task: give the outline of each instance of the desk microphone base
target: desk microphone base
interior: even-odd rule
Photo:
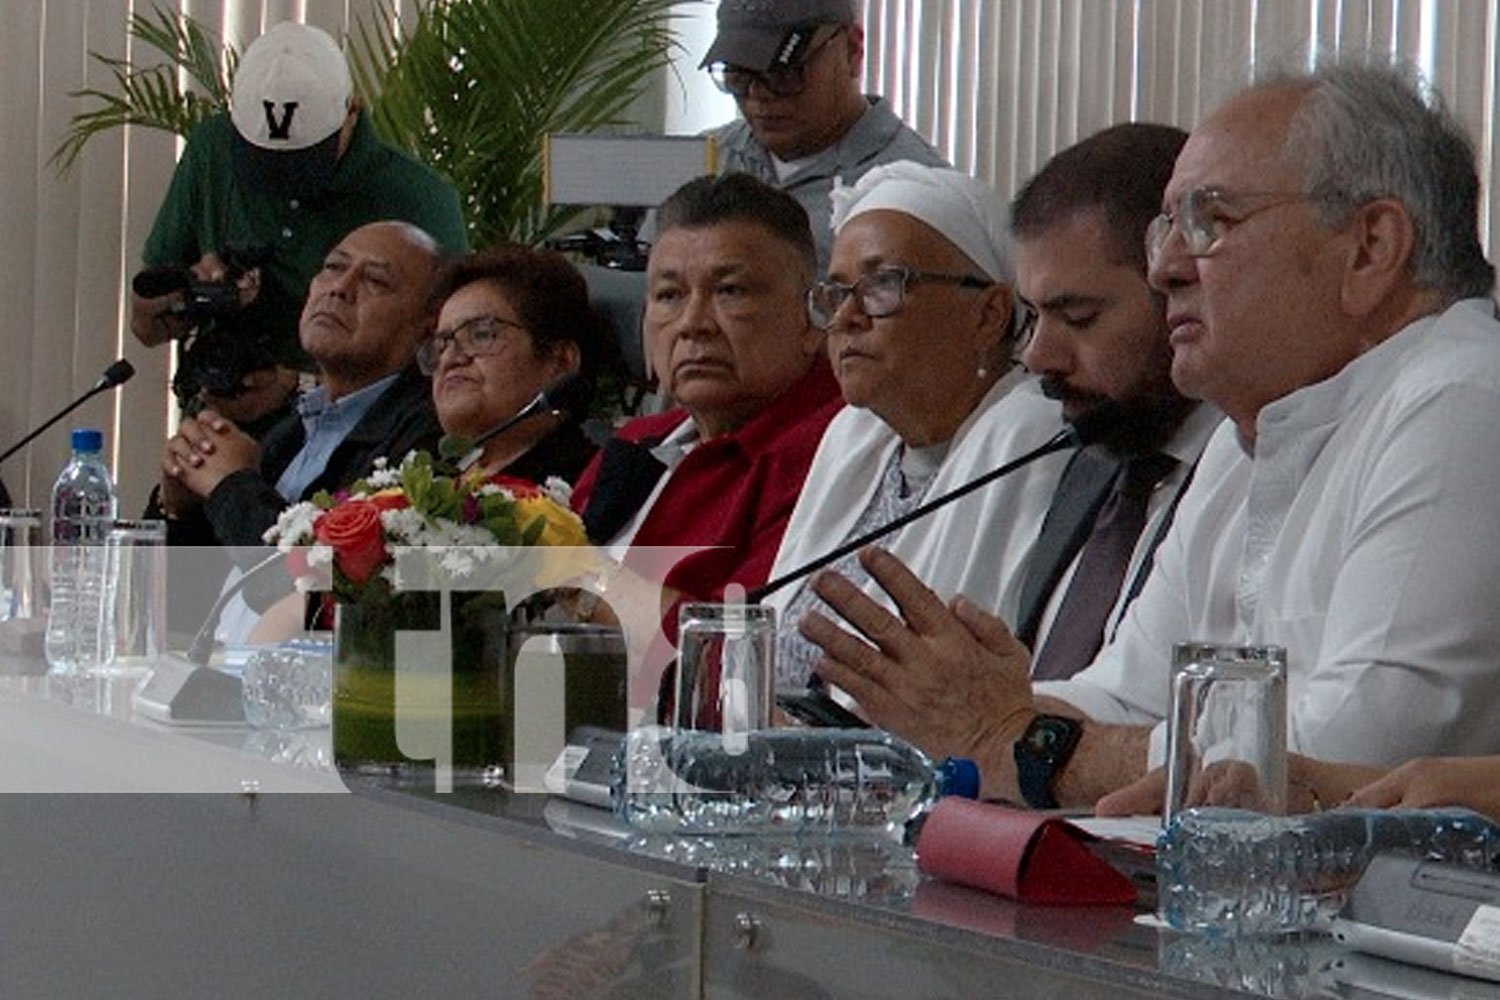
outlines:
[[[217,669],[194,663],[177,654],[166,654],[155,663],[150,678],[132,698],[133,707],[138,714],[158,722],[176,725],[244,725],[243,686],[240,678]]]

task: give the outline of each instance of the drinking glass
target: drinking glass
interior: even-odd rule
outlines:
[[[129,671],[150,667],[164,650],[166,619],[166,523],[160,520],[116,520],[107,537],[105,592],[101,608],[101,649],[104,668]]]
[[[509,636],[509,675],[503,683],[510,714],[512,784],[515,791],[537,792],[546,791],[545,775],[566,745],[568,736],[581,725],[624,732],[627,722],[627,664],[622,630],[593,624],[546,620],[514,625]]]
[[[44,608],[41,590],[43,575],[41,571],[41,512],[36,509],[0,509],[0,621],[37,618]]]
[[[671,723],[675,729],[718,729],[725,735],[726,745],[749,731],[771,727],[772,692],[775,673],[774,654],[776,621],[774,609],[768,606],[715,603],[688,603],[680,609],[676,684]]]
[[[1245,646],[1192,642],[1174,645],[1171,681],[1171,713],[1168,721],[1167,784],[1162,823],[1169,824],[1176,813],[1193,805],[1210,803],[1281,815],[1286,809],[1286,742],[1287,712],[1285,648],[1278,646]]]

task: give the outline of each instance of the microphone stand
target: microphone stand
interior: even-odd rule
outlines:
[[[206,666],[211,656],[215,640],[215,634],[223,613],[230,601],[251,583],[270,573],[270,569],[281,565],[286,555],[278,550],[243,572],[237,580],[223,591],[208,612],[202,625],[194,637],[186,653],[186,657],[193,665]]]
[[[586,395],[590,390],[584,376],[576,372],[564,376],[556,382],[545,388],[515,414],[483,432],[469,444],[469,448],[457,462],[457,467],[460,472],[466,471],[482,457],[484,445],[493,438],[519,424],[541,414],[578,413],[581,406],[586,406]]]
[[[134,370],[127,360],[121,359],[113,364],[91,388],[45,422],[28,433],[22,439],[0,454],[0,463],[2,463],[45,431],[96,395],[120,385],[134,374]]]
[[[1080,434],[1073,428],[1066,428],[1037,448],[913,509],[904,515],[846,542],[817,558],[749,591],[746,596],[746,604],[758,604],[766,597],[834,562],[941,508],[1026,465],[1050,454],[1078,446],[1082,443]]]
[[[132,696],[132,705],[142,716],[171,724],[210,724],[243,722],[243,683],[239,676],[208,666],[215,642],[214,634],[227,603],[252,581],[280,567],[286,556],[279,550],[253,566],[219,595],[185,654],[166,653],[155,661],[150,679]]]

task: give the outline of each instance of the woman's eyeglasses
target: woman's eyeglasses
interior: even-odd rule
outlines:
[[[438,331],[418,345],[416,352],[417,363],[423,374],[429,376],[436,372],[443,354],[450,345],[456,345],[463,354],[472,358],[497,353],[504,345],[503,333],[507,327],[526,333],[526,328],[520,324],[494,315],[483,315],[468,320],[449,331]]]

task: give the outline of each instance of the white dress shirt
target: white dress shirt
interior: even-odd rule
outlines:
[[[1171,646],[1185,640],[1284,645],[1288,659],[1289,749],[1324,759],[1387,765],[1422,754],[1475,754],[1500,752],[1500,535],[1495,524],[1500,496],[1500,325],[1490,300],[1468,300],[1412,324],[1329,378],[1275,401],[1258,414],[1254,456],[1247,455],[1230,423],[1221,425],[1208,447],[1142,594],[1126,613],[1116,637],[1089,668],[1069,680],[1036,685],[1038,693],[1061,697],[1102,722],[1150,724],[1166,717]]]

